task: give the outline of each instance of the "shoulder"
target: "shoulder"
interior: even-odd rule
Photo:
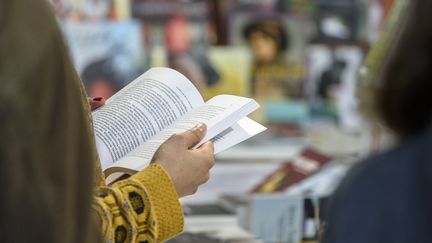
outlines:
[[[366,193],[371,196],[375,194],[390,193],[393,189],[399,192],[404,189],[417,179],[416,175],[425,158],[424,154],[426,153],[425,149],[430,141],[432,136],[425,135],[414,138],[383,153],[375,155],[357,164],[351,169],[342,183],[337,193],[347,194],[356,193]]]
[[[330,208],[328,216],[329,226],[326,236],[326,242],[338,243],[343,242],[384,242],[383,237],[390,227],[398,227],[400,223],[404,224],[407,219],[414,218],[410,210],[418,205],[421,185],[420,166],[429,159],[424,156],[426,145],[430,140],[426,135],[411,140],[388,151],[374,156],[354,166],[334,194],[330,201]]]

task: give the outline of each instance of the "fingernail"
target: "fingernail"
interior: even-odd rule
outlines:
[[[93,101],[100,101],[104,98],[102,97],[97,97],[93,98]]]
[[[199,131],[200,132],[204,132],[204,127],[206,126],[202,123],[201,123],[197,125],[195,129]]]

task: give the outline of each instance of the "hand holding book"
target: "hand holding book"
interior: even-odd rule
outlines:
[[[260,106],[252,99],[230,95],[217,95],[205,103],[198,91],[188,79],[176,71],[168,68],[152,68],[109,99],[104,106],[93,112],[94,124],[97,148],[108,183],[125,173],[132,174],[143,169],[148,166],[157,149],[174,134],[182,133],[201,123],[206,123],[208,132],[194,148],[198,147],[211,139],[214,143],[214,150],[215,154],[235,145],[265,130],[266,128],[246,117],[250,113]]]
[[[213,142],[209,141],[200,146],[199,148],[191,150],[191,148],[200,142],[204,138],[207,129],[205,124],[200,124],[195,127],[183,133],[173,135],[165,142],[158,149],[153,157],[152,162],[160,164],[166,171],[170,175],[179,197],[190,195],[195,193],[200,185],[206,182],[209,178],[209,171],[215,162],[213,151]]]

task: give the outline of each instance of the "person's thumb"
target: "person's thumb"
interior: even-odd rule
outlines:
[[[180,135],[184,137],[188,148],[192,148],[193,147],[203,139],[206,133],[207,128],[205,124],[201,123]]]

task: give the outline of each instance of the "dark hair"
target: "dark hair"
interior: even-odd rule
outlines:
[[[273,19],[265,19],[267,20],[262,20],[250,23],[243,28],[243,37],[249,40],[252,33],[259,32],[273,39],[278,45],[279,51],[284,51],[289,48],[290,42],[289,36],[284,29],[282,25],[279,20]]]
[[[372,91],[373,105],[380,118],[385,124],[399,135],[404,137],[419,133],[426,129],[431,121],[432,109],[432,18],[430,17],[432,10],[432,1],[422,1],[409,1],[404,14],[398,17],[405,18],[399,24],[396,36],[392,41],[392,46],[383,61],[382,67],[377,75],[376,86]]]

